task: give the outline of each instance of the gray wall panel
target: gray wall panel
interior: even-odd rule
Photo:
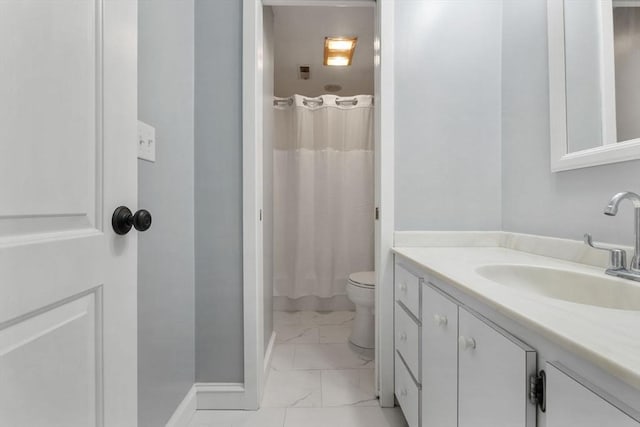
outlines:
[[[194,44],[193,31],[194,9],[193,0],[140,0],[139,5],[139,113],[139,119],[156,127],[157,149],[157,162],[139,161],[139,206],[147,209],[153,214],[153,224],[150,230],[139,234],[138,302],[139,408],[139,427],[157,427],[165,424],[193,384],[195,372],[194,361],[194,173],[193,165],[194,151],[193,121],[194,117]]]
[[[195,222],[196,274],[196,381],[201,382],[243,382],[242,240],[242,2],[237,0],[195,0]]]

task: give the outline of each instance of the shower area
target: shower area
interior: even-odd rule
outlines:
[[[274,311],[328,311],[353,310],[354,306],[346,294],[347,277],[353,272],[373,271],[374,227],[374,192],[373,99],[369,94],[344,97],[325,95],[311,98],[296,94],[288,98],[274,98],[273,197],[273,267]]]

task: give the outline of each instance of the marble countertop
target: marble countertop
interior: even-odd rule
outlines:
[[[623,280],[626,284],[631,281],[605,276],[603,268],[498,246],[476,247],[395,247],[394,252],[418,264],[436,277],[444,280],[469,295],[490,306],[497,311],[590,361],[604,370],[640,390],[640,311],[629,311],[584,305],[524,292],[496,283],[479,275],[475,268],[491,264],[513,264],[554,268],[603,277],[613,280]]]

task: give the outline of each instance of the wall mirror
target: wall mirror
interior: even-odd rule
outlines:
[[[551,170],[555,172],[631,160],[640,158],[640,0],[548,0],[549,70],[551,145]]]

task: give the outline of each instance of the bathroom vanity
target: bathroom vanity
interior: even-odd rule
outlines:
[[[640,283],[604,275],[607,257],[575,241],[497,232],[493,233],[397,233],[395,250],[395,396],[411,427],[563,427],[640,426]]]

